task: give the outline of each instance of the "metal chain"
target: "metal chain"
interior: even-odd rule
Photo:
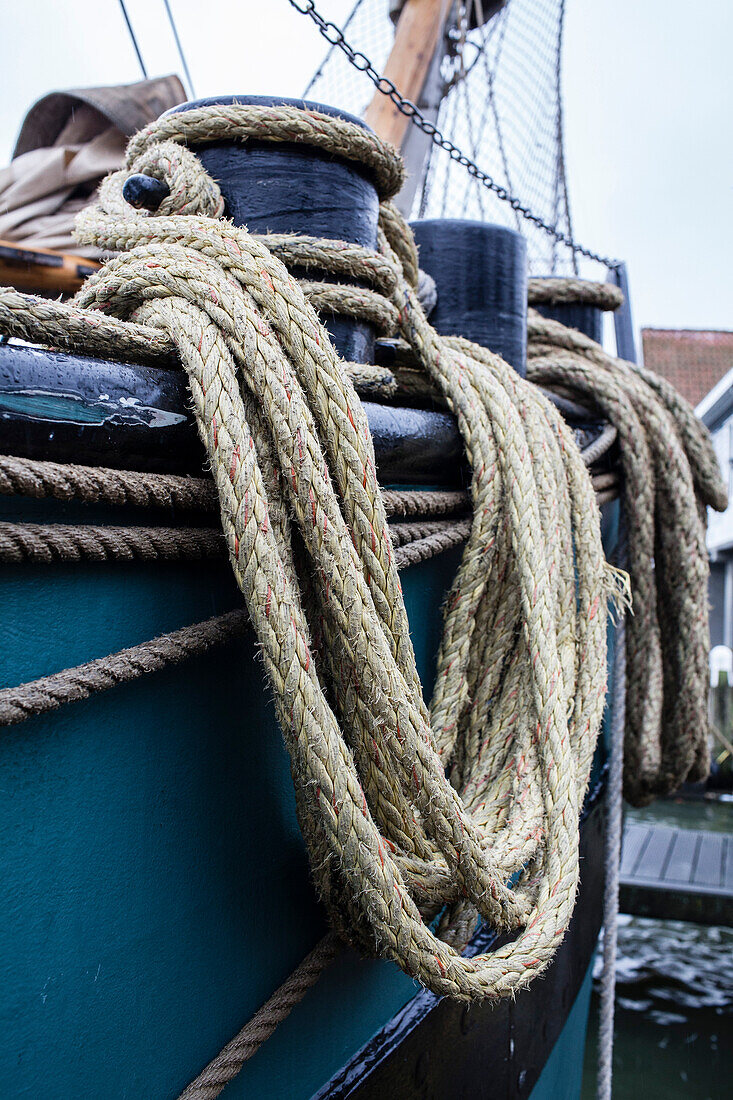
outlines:
[[[432,140],[433,144],[447,152],[451,159],[462,166],[480,183],[510,205],[515,212],[573,252],[610,269],[619,268],[621,261],[603,256],[577,243],[572,237],[546,222],[496,181],[464,153],[429,120],[422,113],[416,105],[401,95],[393,82],[377,71],[370,60],[363,52],[355,50],[346,40],[342,31],[335,23],[328,21],[317,11],[314,0],[288,0],[291,6],[301,14],[310,17],[322,35],[331,46],[340,49],[355,68],[366,75],[379,92],[389,98],[396,108]]]

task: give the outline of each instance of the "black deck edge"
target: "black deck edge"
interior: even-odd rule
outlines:
[[[170,473],[200,473],[207,459],[196,428],[185,372],[179,370],[114,362],[14,344],[0,347],[0,427],[3,453],[29,458]],[[417,484],[450,487],[468,486],[471,477],[463,457],[463,443],[454,417],[440,410],[379,404],[364,401],[364,406],[374,444],[377,471],[381,484]],[[575,429],[596,434],[603,428],[599,420],[588,422],[586,412],[563,403],[559,407]]]
[[[589,968],[602,923],[604,872],[602,856],[606,806],[605,783],[602,779],[587,797],[580,830],[581,885],[570,927],[547,971],[516,996],[494,1004],[466,1005],[422,990],[373,1037],[311,1100],[424,1100],[427,1096],[447,1100],[462,1100],[478,1096],[477,1081],[491,1082],[491,1096],[521,1100],[530,1095],[562,1030]],[[479,929],[466,952],[473,955],[490,949],[496,942],[495,935]]]

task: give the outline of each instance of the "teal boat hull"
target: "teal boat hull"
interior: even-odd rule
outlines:
[[[177,666],[5,730],[0,741],[0,772],[2,776],[0,922],[0,1056],[3,1066],[3,1095],[9,1098],[174,1098],[251,1016],[326,931],[311,882],[304,845],[297,826],[288,760],[252,634]],[[0,685],[14,685],[109,653],[242,604],[226,563],[6,565],[0,577],[5,639],[0,650]],[[228,1088],[226,1096],[303,1100],[318,1094],[420,992],[415,983],[388,962],[360,959],[347,950]],[[408,569],[401,576],[425,694],[431,691],[441,627],[440,608],[460,558],[457,550]],[[88,522],[141,522],[134,513],[5,501],[2,518],[33,520],[87,517]]]

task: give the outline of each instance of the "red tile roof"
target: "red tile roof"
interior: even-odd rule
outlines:
[[[642,332],[644,365],[669,380],[694,407],[729,370],[733,369],[733,331],[675,330],[645,328]]]

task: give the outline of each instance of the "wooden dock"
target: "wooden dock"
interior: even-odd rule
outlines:
[[[705,924],[733,925],[733,835],[627,822],[624,831],[620,876],[620,911],[630,915],[690,921]]]

